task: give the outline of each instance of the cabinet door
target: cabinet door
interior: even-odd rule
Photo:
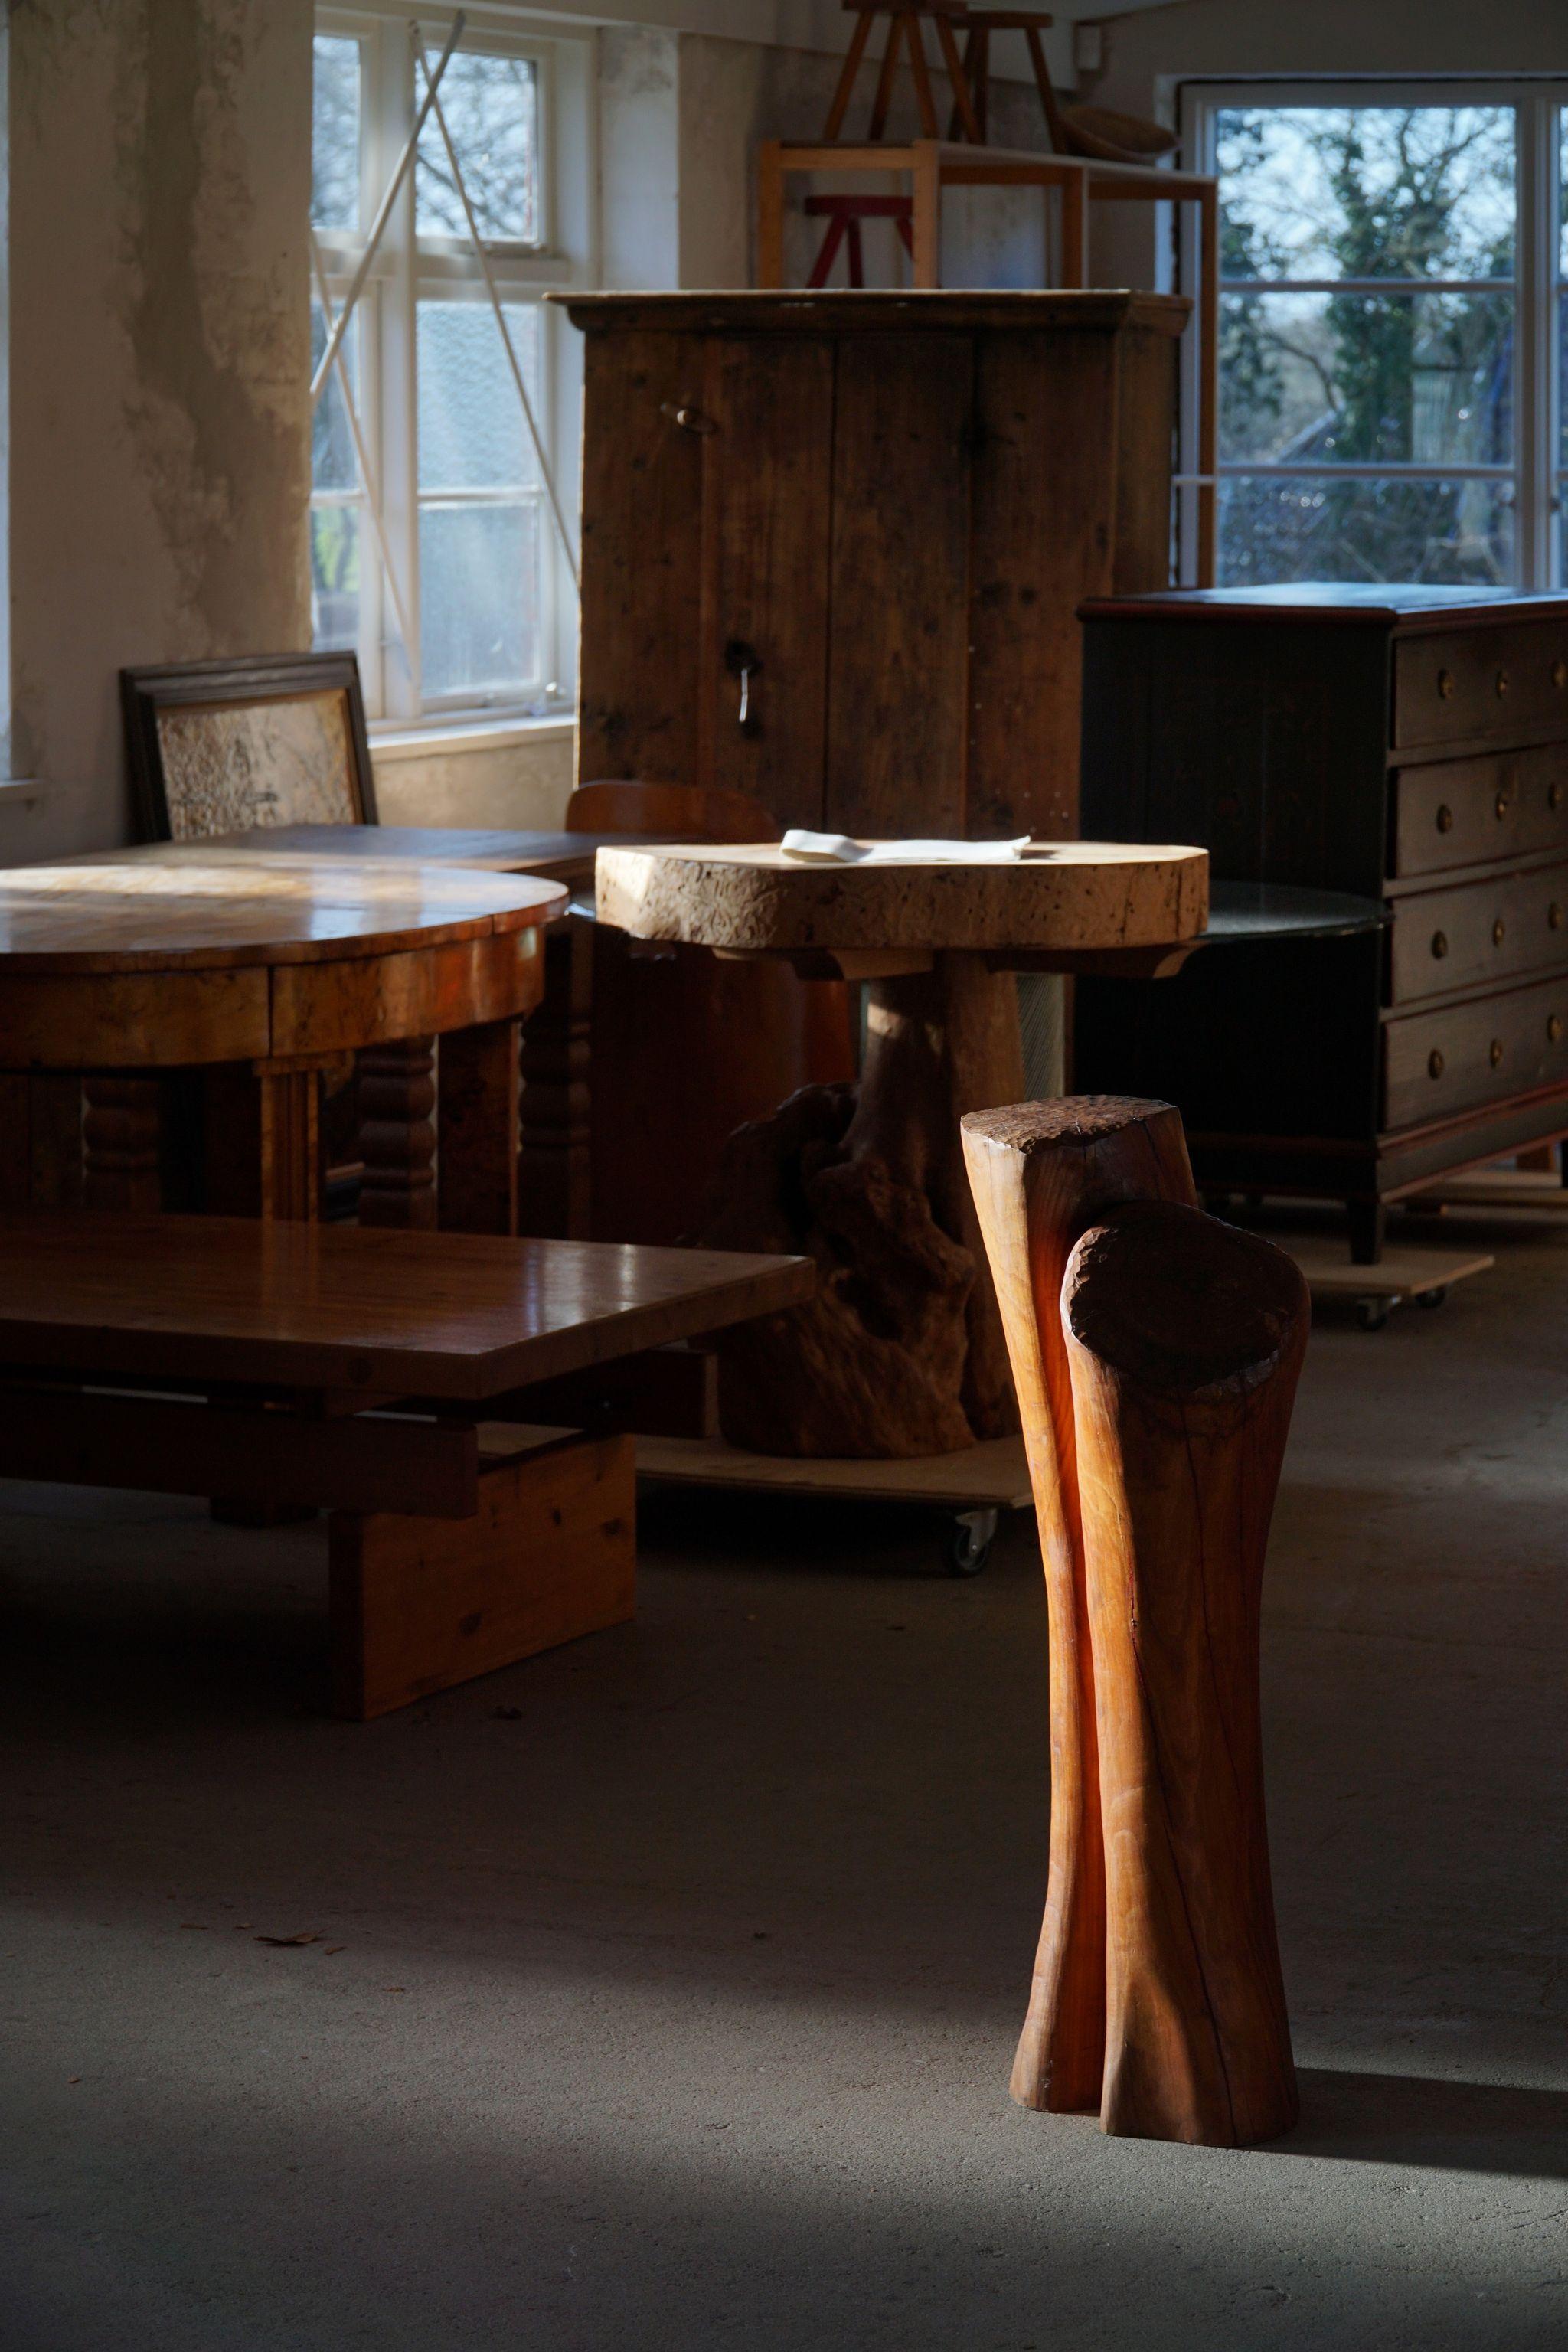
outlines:
[[[1116,493],[1112,446],[1116,417],[1116,344],[1108,335],[1005,332],[977,338],[971,581],[967,831],[979,837],[1032,832],[1044,838],[1077,836],[1082,658],[1078,604],[1111,587]]]
[[[703,434],[677,420],[701,416],[702,343],[674,332],[589,332],[585,354],[579,780],[626,779],[690,783],[698,780],[698,618]]]
[[[709,343],[703,407],[713,430],[703,435],[703,529],[699,782],[751,793],[784,824],[822,825],[826,711],[833,382],[833,351],[826,341],[743,336]]]
[[[831,828],[870,835],[956,835],[963,832],[969,604],[967,591],[973,359],[970,337],[927,332],[845,337],[838,347],[834,445],[828,710],[826,820]]]

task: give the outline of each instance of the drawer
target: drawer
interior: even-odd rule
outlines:
[[[1394,780],[1394,830],[1391,873],[1401,878],[1495,860],[1512,859],[1559,847],[1568,856],[1568,741],[1398,772]]]
[[[1391,1003],[1398,1005],[1490,982],[1506,986],[1532,972],[1568,963],[1568,865],[1475,881],[1447,890],[1424,891],[1395,901],[1391,939]]]
[[[1568,973],[1555,979],[1486,999],[1387,1022],[1384,1034],[1383,1127],[1390,1130],[1423,1124],[1555,1083],[1568,1084]]]
[[[1515,736],[1559,727],[1568,736],[1568,620],[1551,620],[1396,639],[1394,656],[1394,743],[1396,748],[1489,736]]]

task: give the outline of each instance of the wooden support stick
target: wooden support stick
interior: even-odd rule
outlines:
[[[1094,1675],[1108,1921],[1106,2045],[1101,2122],[1106,2132],[1220,2146],[1246,2145],[1287,2131],[1299,2111],[1271,1896],[1265,1811],[1258,1685],[1259,1596],[1268,1528],[1310,1315],[1306,1284],[1291,1259],[1268,1243],[1178,1204],[1151,1202],[1123,1210],[1079,1239],[1066,1269],[1060,1310],[1074,1399],[1078,1482]]]
[[[1104,1885],[1096,1753],[1094,1664],[1089,1641],[1078,1496],[1072,1397],[1058,1306],[1066,1262],[1081,1232],[1119,1205],[1137,1200],[1195,1201],[1180,1117],[1168,1104],[1101,1096],[973,1112],[963,1119],[963,1148],[1010,1358],[1036,1499],[1048,1608],[1051,1738],[1050,1859],[1046,1907],[1029,2005],[1012,2076],[1013,2095],[1026,2106],[1068,2111],[1097,2108],[1101,2098],[1105,2004]]]

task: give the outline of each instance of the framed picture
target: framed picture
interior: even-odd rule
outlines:
[[[149,840],[191,840],[243,831],[297,824],[364,824],[377,822],[358,663],[351,653],[276,656],[121,671],[128,761],[140,837]]]

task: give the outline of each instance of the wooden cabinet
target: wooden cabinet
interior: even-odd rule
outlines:
[[[1391,917],[1384,938],[1229,949],[1204,955],[1156,990],[1100,981],[1079,988],[1077,1083],[1169,1096],[1185,1113],[1196,1171],[1205,1187],[1340,1195],[1351,1202],[1356,1255],[1376,1254],[1385,1203],[1463,1166],[1568,1132],[1568,598],[1472,590],[1297,586],[1106,599],[1085,606],[1083,821],[1092,834],[1207,845],[1215,878],[1287,883],[1384,898]]]
[[[1082,597],[1156,587],[1166,578],[1177,341],[1188,305],[1168,297],[1101,292],[933,293],[715,294],[567,298],[568,315],[586,331],[579,775],[684,782],[753,793],[784,823],[870,833],[1076,835]]]

